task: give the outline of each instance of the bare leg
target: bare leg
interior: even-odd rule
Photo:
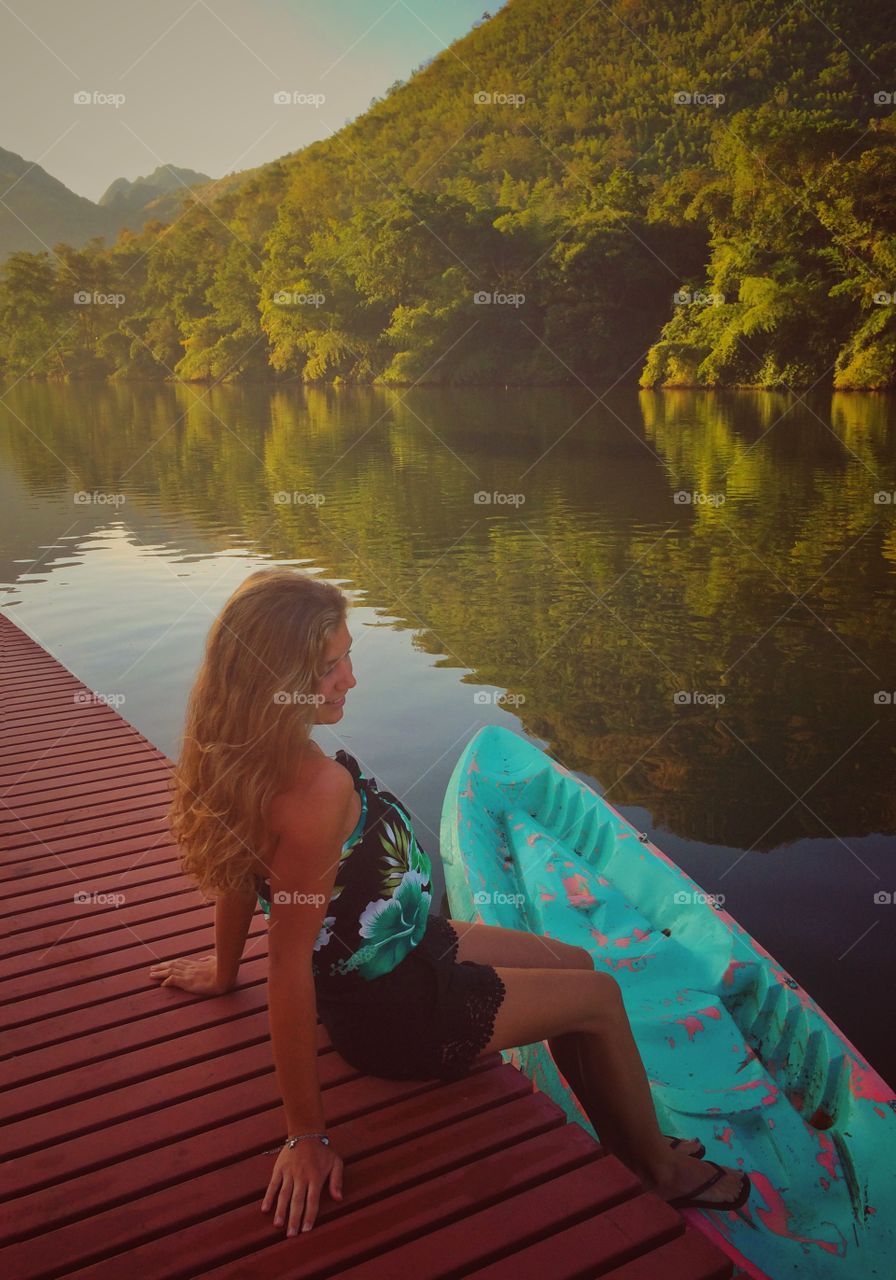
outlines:
[[[613,1153],[621,1154],[624,1145],[610,1108],[606,1106],[598,1091],[592,1089],[582,1065],[581,1050],[582,1032],[569,1032],[548,1038],[548,1043],[552,1056],[567,1082],[581,1104],[598,1135],[601,1144]]]
[[[581,970],[518,969],[502,967],[496,969],[508,993],[496,1016],[493,1035],[484,1053],[561,1037],[560,1052],[569,1067],[567,1032],[578,1033],[581,1064],[578,1095],[593,1121],[597,1131],[644,1184],[666,1198],[690,1192],[714,1172],[710,1165],[669,1147],[660,1130],[647,1077],[629,1022],[619,985],[610,974]],[[738,1194],[743,1179],[732,1169],[705,1194],[707,1199],[724,1201]]]
[[[526,931],[452,920],[452,924],[459,937],[458,960],[528,968],[583,969],[594,972],[594,962],[589,950]],[[615,1153],[620,1153],[623,1145],[610,1107],[606,1105],[599,1079],[597,1088],[591,1084],[581,1056],[581,1032],[569,1031],[547,1037],[553,1058],[598,1134],[602,1145]],[[675,1149],[682,1155],[691,1155],[698,1146],[697,1140],[683,1138]]]

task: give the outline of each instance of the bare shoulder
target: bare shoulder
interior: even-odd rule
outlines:
[[[288,789],[278,794],[272,803],[270,816],[272,829],[279,841],[287,843],[330,843],[342,833],[354,789],[354,781],[348,770],[332,758],[322,755],[308,762],[302,771],[299,779]]]

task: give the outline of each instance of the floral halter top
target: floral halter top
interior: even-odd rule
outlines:
[[[355,757],[341,749],[334,758],[351,772],[363,803],[358,824],[343,846],[336,880],[314,951],[312,971],[319,984],[342,989],[361,980],[372,980],[393,970],[420,941],[426,928],[431,900],[431,861],[417,842],[410,816],[392,792],[377,788],[376,779],[363,776]],[[270,916],[271,889],[268,880],[256,877],[258,900],[266,919]]]

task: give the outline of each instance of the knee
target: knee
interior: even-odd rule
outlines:
[[[594,965],[592,954],[586,948],[580,947],[571,948],[574,952],[575,966],[583,969],[594,970]]]
[[[595,972],[593,979],[593,992],[587,1017],[586,1030],[601,1031],[613,1026],[626,1017],[624,1002],[620,985],[616,978],[611,973]]]

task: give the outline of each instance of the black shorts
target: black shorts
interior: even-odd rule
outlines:
[[[507,992],[503,982],[492,965],[456,960],[458,936],[446,917],[431,914],[419,944],[389,973],[342,991],[336,979],[317,985],[317,1011],[336,1051],[350,1064],[366,1074],[397,1079],[457,1079],[465,1075],[491,1039],[496,1014]]]

